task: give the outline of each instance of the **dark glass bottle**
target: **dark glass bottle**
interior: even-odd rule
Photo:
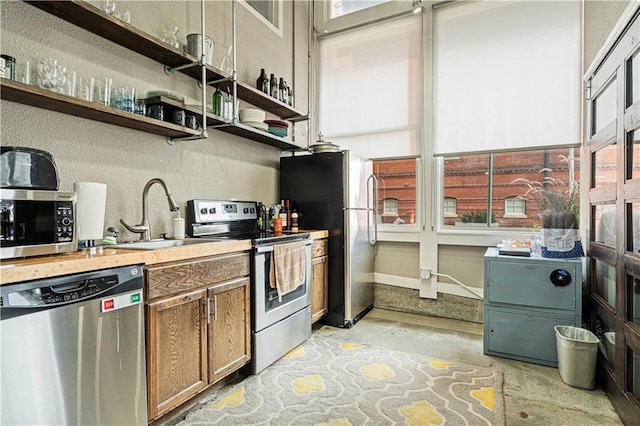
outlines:
[[[290,200],[286,200],[285,203],[285,209],[287,216],[287,230],[291,230],[292,226],[292,211],[291,207]]]
[[[261,91],[264,91],[265,87],[265,81],[268,81],[266,73],[264,68],[262,68],[261,71],[260,75],[257,80],[256,83],[256,88]]]
[[[278,97],[278,93],[279,89],[278,82],[274,74],[272,73],[270,77],[270,96],[271,96],[277,99]]]
[[[280,76],[279,83],[278,99],[282,102],[286,102],[287,97],[286,90],[286,83],[285,83],[283,78],[281,77]]]
[[[212,110],[213,114],[220,116],[223,116],[224,110],[224,97],[218,86],[216,86],[216,90],[213,95],[212,98]]]
[[[281,218],[282,224],[282,230],[288,230],[289,228],[287,220],[289,215],[288,214],[286,207],[285,201],[281,199],[281,204],[279,212],[279,217]]]

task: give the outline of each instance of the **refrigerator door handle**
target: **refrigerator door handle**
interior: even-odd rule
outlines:
[[[368,208],[367,217],[367,231],[370,245],[374,246],[377,242],[378,233],[377,220],[377,214],[376,216],[378,201],[378,182],[377,177],[372,173],[367,180],[367,210]],[[371,239],[371,213],[373,213],[374,225],[374,235]],[[373,194],[374,202],[373,207],[370,202],[370,195],[369,186],[370,182],[372,183],[371,187],[371,191]]]

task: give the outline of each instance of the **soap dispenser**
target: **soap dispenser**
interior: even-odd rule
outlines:
[[[181,217],[180,211],[178,208],[177,213],[177,217],[173,218],[173,239],[184,239],[185,237],[185,223],[184,218]]]

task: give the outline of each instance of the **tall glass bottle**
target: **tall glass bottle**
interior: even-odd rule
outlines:
[[[288,105],[292,107],[294,106],[294,94],[293,89],[289,87],[288,92]]]
[[[257,80],[256,83],[256,88],[259,90],[264,92],[265,86],[265,81],[268,81],[267,75],[264,68],[262,68],[261,71],[260,75]]]
[[[279,83],[278,99],[282,102],[286,102],[287,97],[286,90],[286,83],[285,83],[283,78],[281,77],[280,76]]]
[[[288,224],[287,220],[288,218],[288,214],[286,209],[285,202],[284,200],[281,200],[281,204],[279,214],[279,216],[282,220],[282,229],[284,230],[288,230]]]
[[[278,96],[279,88],[278,82],[273,72],[270,76],[270,95],[278,100]]]
[[[216,90],[213,95],[212,98],[212,110],[213,114],[217,115],[222,117],[224,113],[224,96],[222,92],[220,91],[219,86],[216,86]]]

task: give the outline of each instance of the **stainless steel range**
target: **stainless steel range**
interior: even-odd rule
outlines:
[[[252,370],[254,374],[260,372],[311,336],[311,314],[310,305],[311,283],[311,240],[308,233],[294,233],[274,235],[270,232],[258,232],[256,227],[258,214],[257,203],[249,201],[235,201],[199,200],[187,201],[186,232],[190,237],[199,237],[229,239],[251,239],[253,243],[251,300],[252,322]],[[290,260],[294,267],[296,261],[304,264],[299,286],[295,284],[285,291],[275,282],[278,276],[274,272],[274,266]],[[295,256],[297,250],[304,250],[303,260]],[[291,254],[290,258],[283,257]]]

